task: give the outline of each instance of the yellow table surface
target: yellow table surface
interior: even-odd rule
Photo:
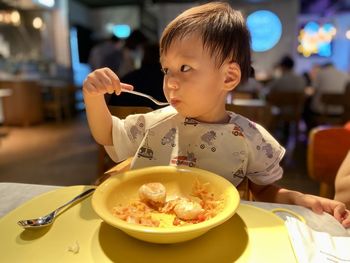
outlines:
[[[253,206],[241,204],[236,213],[231,219],[198,238],[187,242],[167,245],[147,243],[130,237],[119,230],[103,222],[94,212],[91,205],[91,196],[78,203],[60,214],[52,226],[46,228],[31,230],[25,230],[16,224],[19,219],[32,218],[46,214],[91,186],[72,186],[55,190],[39,196],[27,202],[0,219],[0,233],[1,237],[0,256],[0,262],[119,262],[131,263],[136,262],[156,263],[171,262],[211,263],[216,262],[220,263],[243,262],[276,262],[281,263],[296,262],[290,242],[282,219],[267,211]],[[79,244],[79,253],[70,252],[68,247],[73,247]]]

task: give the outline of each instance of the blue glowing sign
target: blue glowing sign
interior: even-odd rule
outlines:
[[[263,52],[268,50],[274,47],[279,41],[282,34],[282,25],[277,15],[270,11],[266,10],[260,10],[250,14],[247,18],[247,26],[251,34],[252,46],[253,51],[258,52]]]
[[[129,25],[121,24],[117,25],[114,25],[112,29],[113,34],[118,37],[122,39],[129,37],[130,33],[131,33],[131,29]]]

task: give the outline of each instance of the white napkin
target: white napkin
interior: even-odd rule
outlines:
[[[285,222],[295,255],[299,263],[335,263],[333,262],[342,263],[350,263],[350,237],[336,237],[324,232],[319,232],[312,229],[304,223],[293,217],[288,216]]]

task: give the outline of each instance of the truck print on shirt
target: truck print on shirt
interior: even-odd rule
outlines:
[[[146,137],[145,143],[144,145],[140,147],[138,152],[137,155],[138,158],[142,157],[151,160],[153,159],[154,152],[153,151],[149,146],[148,144],[148,140]]]
[[[129,132],[129,136],[132,140],[136,140],[138,135],[142,136],[144,135],[143,130],[145,126],[144,121],[142,117],[140,117],[139,119],[138,117],[136,124],[131,126]]]
[[[175,145],[175,140],[176,128],[171,128],[161,140],[161,143],[162,145],[169,144],[173,147],[175,147],[176,143]]]
[[[272,159],[274,154],[273,152],[273,148],[271,144],[266,142],[264,138],[262,138],[262,142],[261,144],[256,146],[256,148],[258,151],[262,150],[268,158]]]
[[[198,122],[194,119],[187,117],[186,116],[184,123],[185,127],[187,125],[191,125],[195,126],[198,125]]]
[[[171,164],[182,165],[188,166],[190,167],[194,167],[196,164],[196,160],[195,156],[193,152],[187,152],[187,156],[177,156],[173,158],[172,157]]]
[[[201,136],[201,140],[206,144],[202,144],[201,143],[200,148],[203,149],[207,146],[205,145],[211,146],[211,151],[214,152],[216,151],[216,147],[214,146],[211,145],[213,145],[212,140],[213,142],[216,138],[216,132],[212,130],[206,133]]]

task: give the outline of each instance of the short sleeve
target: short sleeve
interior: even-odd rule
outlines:
[[[283,171],[280,165],[280,162],[284,155],[285,149],[274,139],[272,135],[268,132],[260,125],[250,121],[244,118],[244,120],[240,122],[240,124],[244,132],[246,139],[248,154],[248,160],[247,165],[246,176],[254,183],[259,185],[263,185],[270,184],[278,180],[282,177]]]
[[[124,121],[112,115],[112,132],[113,146],[105,146],[105,150],[113,161],[118,162],[122,161],[132,156],[134,156],[144,136],[145,132],[145,116],[141,114],[137,114],[133,115],[129,115]]]
[[[130,157],[135,156],[136,153],[145,136],[147,130],[151,127],[155,125],[165,119],[176,114],[176,110],[170,106],[165,107],[155,111],[143,114],[136,114],[127,116],[124,120],[122,120],[112,115],[112,132],[113,146],[105,146],[105,150],[113,161],[118,162],[122,161]]]

